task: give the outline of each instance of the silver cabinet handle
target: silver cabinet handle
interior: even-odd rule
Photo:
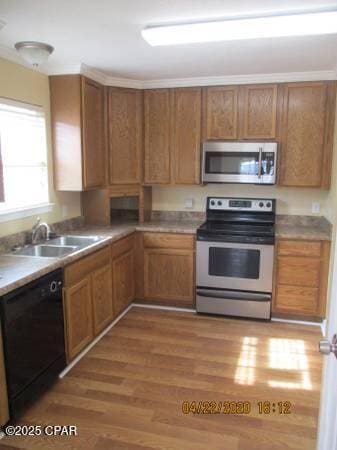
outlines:
[[[258,178],[260,179],[262,175],[262,147],[259,147],[259,154],[258,171]]]

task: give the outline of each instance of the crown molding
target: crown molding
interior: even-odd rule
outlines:
[[[289,72],[281,73],[237,75],[181,78],[177,78],[146,80],[142,80],[111,76],[99,70],[82,63],[63,65],[49,63],[39,68],[35,68],[24,61],[16,51],[7,47],[0,46],[0,57],[10,60],[18,64],[47,75],[56,75],[81,74],[102,84],[102,85],[120,87],[139,89],[167,88],[182,87],[228,85],[251,84],[309,81],[332,80],[337,80],[337,64],[332,70],[298,72]]]
[[[337,80],[337,70],[327,70],[325,71],[297,72],[262,74],[239,75],[210,77],[199,77],[175,79],[165,79],[142,81],[142,89],[162,88],[201,86],[222,85],[255,84],[285,82],[311,81],[328,80]]]

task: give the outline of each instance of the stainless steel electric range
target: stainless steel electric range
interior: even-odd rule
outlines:
[[[274,252],[275,199],[259,199],[207,197],[206,222],[200,226],[197,232],[197,256],[196,260],[197,286],[196,306],[197,312],[263,319],[270,319],[272,292]]]

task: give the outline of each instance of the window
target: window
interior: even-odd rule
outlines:
[[[0,98],[0,215],[49,203],[47,159],[45,115],[41,107],[26,104]]]

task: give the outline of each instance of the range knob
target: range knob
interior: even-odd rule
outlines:
[[[263,207],[264,205],[264,203],[263,202],[259,202],[259,207]]]
[[[271,202],[267,202],[266,206],[269,208],[271,207]]]
[[[222,201],[218,200],[217,203],[218,206],[222,206]]]
[[[215,201],[213,200],[210,201],[211,206],[214,206],[215,205]]]

